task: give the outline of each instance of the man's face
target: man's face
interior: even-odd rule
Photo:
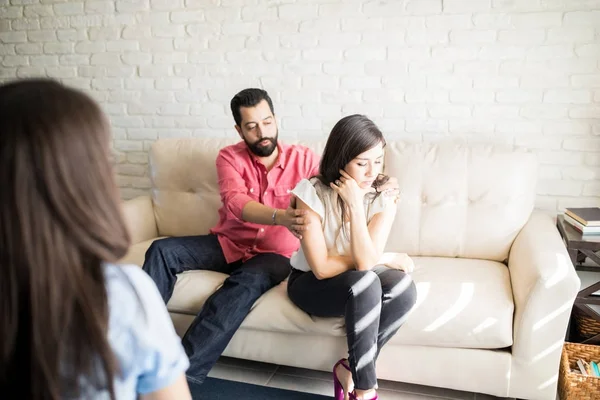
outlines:
[[[236,129],[249,148],[251,152],[260,157],[268,157],[273,153],[277,145],[278,133],[277,123],[273,115],[267,102],[264,100],[253,107],[240,107],[241,121],[241,126],[236,125]]]

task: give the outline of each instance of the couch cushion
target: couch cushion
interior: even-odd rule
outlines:
[[[418,289],[418,302],[408,321],[392,339],[390,343],[447,347],[482,348],[502,348],[512,345],[512,321],[514,308],[508,270],[504,264],[482,260],[447,258],[415,257],[416,268],[412,275]],[[287,297],[287,281],[261,296],[241,326],[249,329],[309,334],[345,336],[343,318],[314,318],[298,309]],[[190,271],[179,275],[174,294],[168,305],[169,311],[195,315],[212,292],[220,286],[227,275],[206,271]]]

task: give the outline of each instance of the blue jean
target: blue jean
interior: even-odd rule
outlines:
[[[239,261],[228,264],[215,234],[202,236],[174,237],[155,241],[147,251],[143,268],[155,282],[166,304],[171,296],[179,273],[191,270],[209,270],[229,274],[222,286],[209,297],[183,337],[182,343],[190,360],[190,366],[187,372],[188,379],[201,384],[210,370],[218,359],[245,318],[255,301],[263,294],[284,280],[291,270],[288,257],[272,253],[259,254],[245,262]]]

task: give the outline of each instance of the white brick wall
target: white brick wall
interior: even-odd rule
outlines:
[[[152,141],[163,137],[236,136],[228,105],[233,94],[247,86],[265,87],[274,98],[282,139],[306,136],[324,139],[338,118],[356,112],[369,114],[385,131],[386,136],[421,142],[452,136],[472,142],[496,142],[528,147],[537,153],[541,164],[537,206],[554,211],[577,205],[600,205],[600,0],[179,0],[0,0],[0,80],[42,75],[55,77],[91,93],[102,105],[112,121],[119,183],[126,199],[147,192],[149,181],[146,169],[147,151]]]

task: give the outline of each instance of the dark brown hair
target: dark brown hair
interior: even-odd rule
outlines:
[[[241,91],[234,96],[230,102],[230,106],[236,125],[241,126],[241,113],[240,108],[243,107],[249,108],[250,107],[254,107],[263,100],[267,101],[272,114],[274,115],[274,107],[271,98],[265,90],[256,88],[249,88]]]
[[[114,400],[113,376],[119,371],[107,337],[109,310],[102,263],[118,261],[127,251],[129,238],[120,209],[118,191],[115,184],[110,160],[109,125],[98,105],[85,94],[48,79],[28,79],[0,85],[0,331],[2,335],[0,346],[0,393],[20,393],[18,398],[55,400],[68,396],[78,397],[87,389],[107,390]]]
[[[344,169],[348,163],[361,154],[380,144],[385,147],[386,143],[382,133],[373,121],[364,115],[354,114],[343,118],[334,126],[328,138],[321,160],[318,179],[330,189],[330,183],[334,182],[342,176],[339,171]],[[388,181],[390,177],[380,174],[372,184],[373,188],[377,189]],[[338,196],[338,202],[341,212],[343,227],[346,225],[344,223],[347,218],[345,209],[342,198]],[[377,191],[373,196],[372,201],[381,193]]]

